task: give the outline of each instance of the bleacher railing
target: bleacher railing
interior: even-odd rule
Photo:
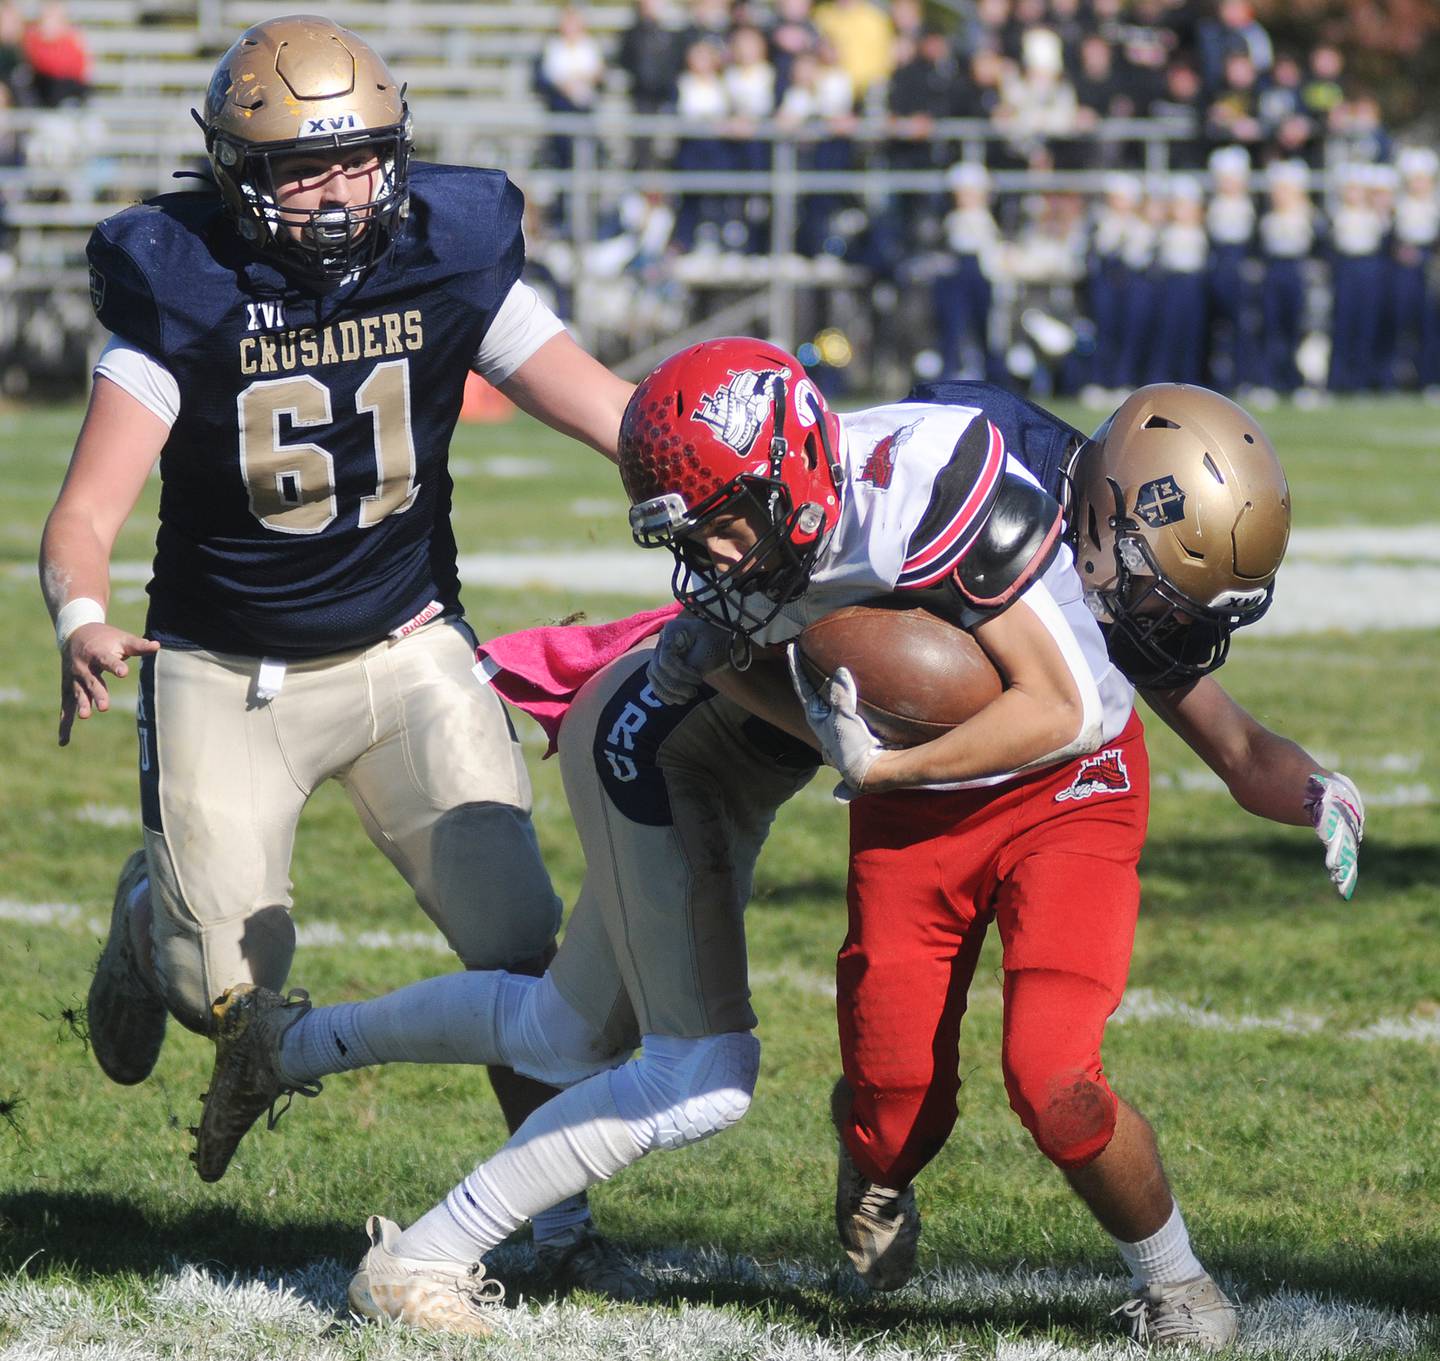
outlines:
[[[835,260],[814,270],[794,250],[803,201],[811,195],[847,195],[868,206],[906,195],[936,196],[945,193],[947,167],[899,171],[886,165],[885,147],[908,141],[886,117],[866,117],[838,133],[820,122],[789,130],[759,123],[731,133],[713,124],[605,109],[594,115],[556,115],[530,108],[496,110],[458,99],[418,96],[414,100],[418,151],[432,159],[504,168],[529,196],[565,196],[564,230],[577,260],[594,240],[603,214],[625,194],[639,189],[669,196],[704,193],[762,197],[767,201],[770,247],[765,266],[750,273],[766,291],[762,318],[776,340],[794,342],[797,293],[834,279]],[[104,109],[0,111],[0,137],[13,132],[35,146],[59,145],[48,161],[0,170],[4,217],[15,237],[10,248],[20,267],[0,288],[13,293],[33,269],[64,286],[83,287],[83,240],[93,222],[142,197],[175,188],[172,170],[196,166],[203,155],[200,133],[188,113],[194,101],[154,98],[104,104]],[[1068,147],[1094,163],[1089,169],[992,170],[991,183],[997,195],[1058,191],[1097,195],[1116,166],[1159,178],[1170,172],[1174,144],[1197,137],[1189,120],[1109,119],[1069,136],[1027,135],[986,120],[955,119],[935,121],[925,143],[946,150],[945,159],[983,161],[993,145]],[[648,145],[660,155],[686,137],[769,143],[769,169],[714,172],[635,167],[639,148]],[[806,150],[839,134],[854,147],[855,170],[816,170],[804,166]],[[584,280],[574,290],[574,324],[583,340],[589,331]],[[568,140],[568,168],[545,166],[545,150],[561,138]],[[68,118],[82,130],[69,154],[54,133]],[[1329,176],[1320,174],[1312,188],[1325,188]]]

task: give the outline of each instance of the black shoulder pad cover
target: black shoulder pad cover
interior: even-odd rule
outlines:
[[[978,610],[995,614],[1007,606],[1047,569],[1059,546],[1062,521],[1062,508],[1050,495],[1029,481],[1007,471],[984,527],[955,569],[953,579],[966,601]]]

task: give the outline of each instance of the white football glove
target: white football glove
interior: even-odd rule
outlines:
[[[1305,806],[1317,835],[1327,848],[1325,861],[1329,876],[1342,897],[1348,900],[1353,896],[1358,878],[1358,850],[1364,834],[1364,807],[1358,788],[1345,776],[1337,772],[1314,772],[1307,780]]]
[[[837,668],[821,694],[803,672],[796,645],[792,643],[787,649],[787,660],[794,689],[802,704],[806,719],[820,744],[825,762],[841,773],[844,782],[835,791],[836,798],[845,801],[862,791],[865,777],[876,756],[886,748],[858,714],[858,689],[850,672],[844,667]]]
[[[733,635],[728,631],[691,615],[678,615],[664,626],[647,669],[647,680],[656,697],[665,705],[678,705],[693,700],[708,675],[730,661]]]

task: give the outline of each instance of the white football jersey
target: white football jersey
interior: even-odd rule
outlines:
[[[978,407],[899,402],[842,416],[842,496],[839,522],[818,557],[805,594],[786,605],[753,637],[760,644],[784,644],[799,636],[806,626],[838,609],[907,590],[933,586],[950,575],[983,527],[996,489],[1007,473],[1038,487],[1036,479],[1007,451],[1003,432]],[[1099,722],[1102,744],[1121,732],[1133,708],[1133,687],[1109,659],[1102,633],[1086,605],[1071,551],[1062,543],[1047,570],[1018,596],[1039,616],[1064,655],[1085,704],[1086,725]],[[1016,777],[1009,771],[941,787],[966,788],[998,784]]]

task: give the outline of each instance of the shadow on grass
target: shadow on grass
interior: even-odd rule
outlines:
[[[1273,910],[1276,896],[1310,899],[1324,879],[1323,845],[1300,828],[1293,835],[1236,837],[1223,840],[1151,834],[1139,866],[1148,908],[1209,915],[1226,908],[1241,908],[1263,915]],[[1363,842],[1358,898],[1432,887],[1440,880],[1440,845],[1420,842],[1394,843],[1370,836]]]
[[[846,1343],[884,1331],[901,1340],[965,1330],[1055,1338],[1057,1328],[1081,1341],[1104,1339],[1113,1331],[1107,1310],[1127,1294],[1120,1272],[1089,1257],[1025,1264],[981,1252],[940,1265],[973,1268],[1005,1278],[1039,1265],[1075,1275],[1054,1289],[1017,1280],[1013,1294],[997,1301],[991,1289],[977,1290],[977,1298],[925,1298],[924,1292],[894,1296],[865,1292],[845,1268],[814,1271],[814,1237],[789,1252],[772,1230],[760,1260],[743,1251],[716,1253],[714,1282],[674,1279],[697,1274],[693,1254],[630,1245],[659,1288],[656,1304],[737,1306],[774,1322],[789,1323]],[[0,1195],[0,1272],[43,1276],[54,1270],[84,1281],[124,1275],[153,1276],[171,1273],[179,1262],[193,1263],[221,1277],[229,1273],[286,1273],[285,1288],[336,1315],[336,1328],[347,1327],[343,1287],[364,1246],[353,1224],[312,1220],[275,1227],[222,1207],[164,1215],[109,1196],[29,1191]],[[1429,1266],[1440,1254],[1440,1240],[1432,1236],[1370,1247],[1346,1245],[1284,1259],[1260,1245],[1213,1255],[1208,1264],[1245,1299],[1257,1300],[1283,1289],[1423,1313],[1440,1314],[1440,1292]],[[554,1300],[567,1293],[538,1271],[527,1243],[506,1244],[491,1260],[492,1273],[504,1282],[513,1305]],[[1113,1275],[1113,1291],[1102,1290],[1099,1302],[1086,1281]],[[786,1261],[812,1264],[791,1275],[782,1270]]]
[[[363,1234],[355,1222],[306,1220],[277,1227],[226,1206],[186,1209],[171,1215],[108,1195],[35,1190],[0,1194],[0,1272],[14,1272],[33,1257],[32,1271],[62,1268],[81,1278],[161,1271],[178,1259],[230,1271],[290,1269],[324,1257],[358,1261],[365,1247]]]

